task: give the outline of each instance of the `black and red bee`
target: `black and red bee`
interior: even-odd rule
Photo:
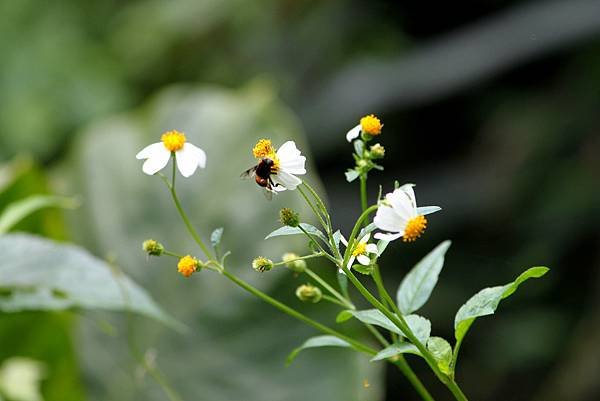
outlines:
[[[276,171],[274,171],[274,167],[275,163],[272,159],[265,157],[260,159],[257,165],[250,168],[242,173],[241,176],[243,178],[248,178],[254,176],[256,183],[261,187],[265,189],[265,196],[270,200],[276,187],[281,185],[274,183],[271,177],[272,174],[276,174]]]

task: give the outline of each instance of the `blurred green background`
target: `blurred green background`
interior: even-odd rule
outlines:
[[[382,258],[383,273],[391,291],[419,258],[444,239],[453,239],[440,282],[422,313],[432,320],[435,334],[452,339],[453,317],[458,307],[480,288],[509,282],[526,267],[545,264],[553,270],[502,304],[496,316],[478,320],[463,346],[457,379],[472,400],[562,400],[591,401],[599,399],[600,327],[600,0],[544,1],[491,0],[442,3],[415,1],[278,1],[204,0],[152,1],[0,0],[0,190],[0,207],[36,192],[80,196],[83,204],[77,211],[42,210],[24,221],[16,229],[81,244],[101,258],[110,258],[145,288],[168,313],[191,327],[184,335],[151,320],[107,313],[85,312],[0,314],[0,363],[18,355],[44,362],[43,396],[45,400],[164,400],[164,393],[139,365],[138,353],[158,367],[185,400],[328,400],[414,400],[418,398],[397,371],[343,350],[306,351],[290,368],[282,369],[286,354],[313,332],[208,273],[186,281],[174,273],[173,260],[147,260],[139,248],[143,239],[153,237],[182,253],[192,248],[159,179],[144,176],[134,153],[174,127],[208,152],[208,169],[179,184],[184,203],[206,237],[214,227],[225,226],[224,244],[235,252],[231,261],[237,272],[256,285],[332,325],[335,309],[301,306],[292,292],[304,280],[283,272],[257,276],[248,265],[258,253],[276,259],[286,250],[303,251],[303,241],[261,240],[277,226],[277,209],[284,205],[302,208],[295,194],[285,193],[269,204],[251,183],[239,181],[239,173],[253,164],[250,149],[259,137],[271,136],[276,144],[292,137],[309,157],[310,178],[328,196],[335,224],[347,232],[359,210],[357,185],[346,183],[343,173],[353,162],[344,134],[365,114],[376,113],[386,124],[380,142],[386,147],[385,172],[370,175],[371,201],[380,185],[388,191],[396,180],[416,183],[420,204],[439,204],[445,210],[431,218],[427,234],[413,245],[394,244]],[[440,400],[449,396],[419,359],[413,365]],[[310,266],[326,274],[327,266],[316,263]]]

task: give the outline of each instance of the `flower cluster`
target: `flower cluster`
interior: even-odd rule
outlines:
[[[355,160],[355,167],[345,172],[347,181],[351,182],[360,177],[362,180],[366,180],[367,175],[372,169],[383,170],[382,166],[374,161],[384,158],[385,154],[385,149],[381,144],[377,143],[373,145],[369,145],[370,141],[381,134],[383,126],[379,118],[371,114],[361,118],[360,123],[346,133],[347,141],[353,143],[355,152],[353,156]]]

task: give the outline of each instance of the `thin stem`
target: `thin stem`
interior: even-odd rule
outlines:
[[[323,217],[319,211],[313,204],[308,197],[304,192],[300,186],[297,187],[297,188],[299,192],[305,200],[306,202],[312,210],[315,215],[319,220],[323,228],[328,232],[329,232],[329,228]]]
[[[326,255],[321,252],[320,252],[312,254],[303,256],[302,256],[284,261],[278,262],[273,264],[273,266],[277,266],[286,265],[286,264],[301,260],[305,260],[313,258],[323,257]]]
[[[396,306],[394,302],[391,298],[386,290],[382,280],[379,268],[377,264],[375,264],[372,273],[372,277],[376,285],[378,291],[379,297],[387,307],[391,307],[395,312],[395,306]],[[397,334],[391,331],[392,338],[395,343],[397,340]]]
[[[358,351],[366,353],[370,355],[375,355],[376,351],[370,347],[354,339],[336,331],[310,318],[273,298],[230,273],[226,270],[222,270],[222,274],[237,285],[283,312],[311,326],[318,330],[327,334],[332,335],[349,343],[352,347]]]
[[[316,237],[313,235],[309,233],[300,225],[298,225],[298,227],[305,235],[310,240],[319,248],[324,257],[328,258],[330,260],[334,263],[337,263],[337,260],[328,253],[318,241]]]
[[[170,256],[175,257],[180,259],[184,257],[183,256],[172,252],[167,250],[163,250],[163,254]]]
[[[170,184],[163,178],[168,187],[176,207],[188,231],[192,237],[199,246],[205,255],[209,259],[213,259],[210,251],[205,245],[190,221],[182,207],[177,195],[175,188],[176,166],[176,162],[174,156],[173,159],[172,183]]]
[[[337,299],[337,298],[324,294],[323,296],[322,294],[322,299],[335,304],[344,308],[347,308],[347,305],[346,305]]]
[[[355,306],[345,298],[331,286],[317,274],[313,271],[307,267],[304,270],[310,277],[318,283],[340,301],[345,308],[355,309]]]
[[[360,189],[361,207],[363,212],[367,209],[368,205],[367,194],[367,178],[366,173],[362,173],[359,178],[360,178]]]

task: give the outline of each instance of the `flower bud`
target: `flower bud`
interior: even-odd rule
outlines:
[[[271,270],[273,267],[273,262],[269,259],[268,259],[261,256],[255,258],[252,263],[252,268],[258,272],[265,272]]]
[[[377,143],[377,144],[371,146],[370,149],[370,154],[373,159],[380,159],[384,157],[385,155],[385,149],[381,144]]]
[[[293,271],[297,273],[303,273],[307,265],[304,260],[298,260],[299,256],[294,253],[285,253],[282,257],[283,262],[285,262],[285,266]]]
[[[359,169],[363,169],[367,167],[368,165],[368,164],[367,160],[361,159],[359,160],[358,160],[356,164]]]
[[[293,227],[297,227],[300,223],[299,218],[299,214],[293,210],[289,208],[284,208],[280,210],[280,220],[283,225]]]
[[[179,273],[186,277],[190,277],[193,273],[197,271],[200,266],[200,262],[195,258],[190,255],[188,255],[181,258],[178,263],[177,267]]]
[[[317,303],[321,300],[322,296],[321,290],[317,287],[313,286],[309,284],[305,284],[298,287],[296,291],[296,295],[301,301],[306,302]]]
[[[164,248],[163,245],[156,241],[151,239],[150,239],[143,241],[142,247],[145,252],[152,256],[159,256],[164,252]]]

